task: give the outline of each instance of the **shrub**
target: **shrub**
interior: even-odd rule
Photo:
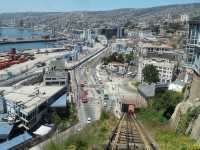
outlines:
[[[100,119],[101,121],[109,119],[109,114],[107,112],[103,111],[102,111]]]

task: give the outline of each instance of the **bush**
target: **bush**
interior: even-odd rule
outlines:
[[[187,113],[186,113],[182,115],[181,114],[180,121],[179,120],[177,128],[176,132],[181,134],[185,134],[186,130],[189,125],[189,123],[193,120],[197,119],[198,115],[199,117],[200,111],[200,106],[193,108],[188,110]]]
[[[102,110],[100,119],[101,121],[109,119],[109,114],[107,112],[103,111]]]
[[[189,122],[187,114],[184,114],[180,116],[180,122],[179,120],[178,125],[176,129],[176,132],[180,134],[184,134],[189,124]]]
[[[63,145],[55,142],[51,140],[48,144],[44,146],[44,150],[63,150],[64,149]]]
[[[167,91],[163,92],[160,92],[156,94],[156,96],[151,99],[150,104],[152,108],[153,109],[157,111],[158,112],[163,112],[163,116],[167,118],[167,119],[171,119],[170,118],[174,111],[177,104],[182,101],[183,97],[182,94],[172,91]]]
[[[145,108],[147,109],[140,108],[138,111],[137,115],[138,115],[141,121],[149,122],[149,121],[153,123],[164,123],[168,120],[161,114],[163,114],[162,112],[158,112],[150,108]]]

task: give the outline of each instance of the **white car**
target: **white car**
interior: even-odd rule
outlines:
[[[90,116],[87,120],[88,125],[90,122],[91,124],[91,120]]]

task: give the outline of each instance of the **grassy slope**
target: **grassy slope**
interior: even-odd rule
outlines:
[[[97,121],[88,125],[81,131],[74,135],[73,135],[66,139],[64,143],[60,144],[58,144],[54,142],[53,141],[46,146],[45,150],[61,150],[65,149],[70,150],[86,150],[91,149],[94,147],[100,150],[102,150],[109,137],[111,134],[112,129],[116,126],[117,122],[117,120],[111,115],[108,116],[110,117],[105,117],[99,121]]]
[[[154,138],[158,145],[161,150],[200,150],[200,145],[196,145],[194,144],[195,142],[188,137],[187,136],[178,134],[172,130],[170,128],[166,119],[162,117],[162,115],[158,113],[151,110],[146,109],[146,110],[139,111],[137,114],[137,118],[142,122],[147,130],[148,131],[149,131]]]

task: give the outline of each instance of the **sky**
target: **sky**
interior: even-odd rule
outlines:
[[[200,2],[200,0],[0,0],[0,12],[23,12],[30,11],[34,12],[39,11],[41,12],[46,11],[68,11],[87,10],[108,10],[122,8],[144,8],[156,6],[167,5],[174,4],[193,3]]]

